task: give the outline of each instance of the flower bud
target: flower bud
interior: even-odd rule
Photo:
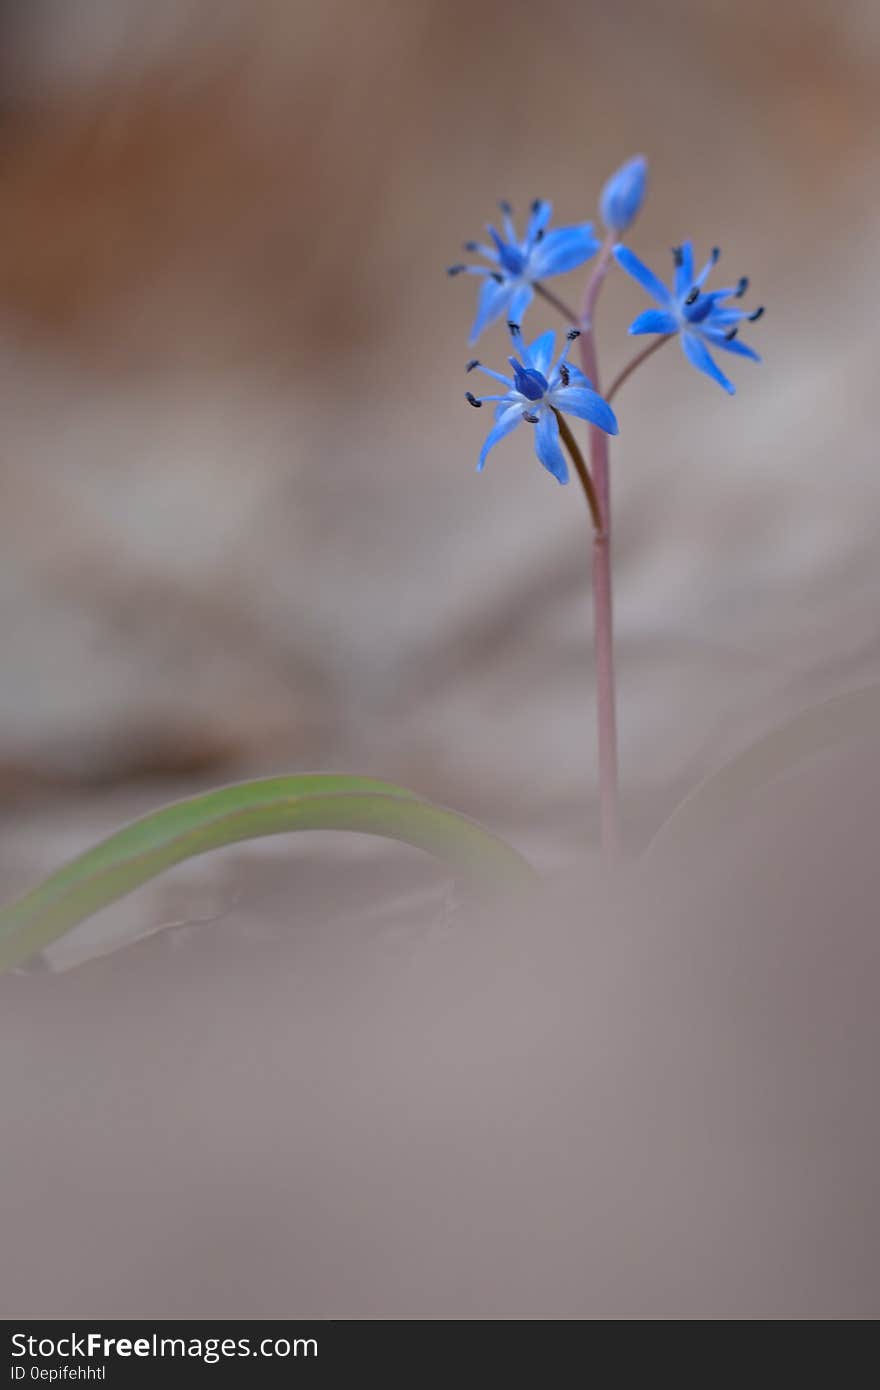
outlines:
[[[622,233],[628,228],[639,212],[645,193],[647,177],[647,162],[644,156],[638,155],[625,163],[605,182],[600,199],[600,213],[607,229],[616,234]]]

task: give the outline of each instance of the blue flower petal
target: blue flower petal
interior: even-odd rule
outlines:
[[[499,260],[497,250],[483,243],[473,242],[465,243],[465,250],[473,254],[479,254],[493,263],[496,270]]]
[[[552,215],[552,204],[546,200],[537,199],[533,204],[527,230],[527,242],[529,246],[533,245],[535,240],[545,229],[549,222]]]
[[[545,236],[532,251],[529,260],[529,273],[533,279],[540,279],[574,269],[590,258],[599,249],[600,243],[595,239],[590,222],[576,226],[556,229]]]
[[[665,335],[677,332],[679,327],[678,320],[674,314],[666,310],[649,309],[645,311],[636,318],[630,326],[628,331],[632,335],[652,333]]]
[[[722,373],[713,360],[704,342],[693,333],[685,332],[681,335],[682,347],[686,357],[695,368],[708,376],[720,385],[731,395],[735,394],[736,389],[733,383]]]
[[[486,367],[483,363],[476,361],[467,365],[467,371],[477,370],[489,377],[501,383],[510,390],[514,387],[513,380],[509,377],[497,372],[490,368]]]
[[[467,274],[479,276],[490,276],[498,273],[492,266],[462,265],[456,265],[448,268],[447,273],[451,276],[462,274]]]
[[[538,337],[528,348],[528,357],[533,367],[546,378],[549,374],[549,368],[553,358],[555,339],[555,333],[551,329]]]
[[[741,322],[748,316],[745,310],[732,307],[717,307],[712,310],[707,328],[728,328]]]
[[[618,435],[618,424],[613,411],[606,401],[592,389],[571,386],[567,388],[560,388],[554,396],[560,410],[597,426],[610,435]]]
[[[693,247],[691,241],[685,241],[678,249],[679,255],[675,271],[675,295],[680,298],[688,294],[693,285]]]
[[[624,246],[617,246],[614,251],[615,258],[620,266],[628,273],[662,306],[666,308],[671,307],[673,301],[669,290],[647,266],[628,248]]]
[[[762,360],[758,352],[737,338],[728,339],[724,333],[717,333],[705,330],[704,336],[714,347],[758,362]]]
[[[568,483],[569,475],[568,467],[559,440],[559,425],[554,411],[547,406],[541,411],[538,423],[534,428],[535,434],[535,450],[540,463],[562,484]]]
[[[716,247],[694,280],[694,285],[701,288],[717,263],[720,256],[720,249]],[[724,295],[730,294],[730,290],[725,290],[721,292]]]
[[[600,213],[607,229],[619,235],[624,232],[632,222],[640,209],[644,197],[647,177],[647,161],[641,154],[624,163],[605,183],[600,198]]]
[[[522,422],[523,404],[519,402],[505,408],[501,405],[498,409],[497,421],[484,443],[480,452],[477,468],[478,473],[483,470],[488,455],[491,449]]]
[[[481,290],[478,303],[478,310],[469,340],[472,345],[486,327],[502,315],[511,297],[512,290],[510,281],[499,283],[493,279],[487,279]]]
[[[594,386],[590,379],[585,375],[581,369],[569,361],[567,364],[568,368],[570,383],[573,386],[579,386],[594,390]]]
[[[534,296],[534,292],[530,283],[522,283],[514,292],[510,300],[509,317],[514,323],[521,323],[525,313],[531,303]]]
[[[717,289],[710,292],[705,292],[704,297],[711,299],[713,302],[713,307],[718,302],[736,295],[736,286],[730,286]]]

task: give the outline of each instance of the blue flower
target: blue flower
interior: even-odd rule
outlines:
[[[718,383],[732,396],[737,389],[718,367],[708,350],[712,347],[760,362],[758,353],[737,338],[739,326],[744,320],[755,322],[764,314],[763,305],[750,313],[725,301],[742,298],[748,287],[748,280],[743,276],[736,286],[704,293],[701,288],[720,256],[718,248],[713,249],[709,259],[698,275],[693,274],[693,250],[690,241],[673,250],[675,266],[674,290],[670,291],[628,248],[620,246],[613,252],[618,262],[657,302],[662,308],[646,310],[629,327],[630,334],[680,334],[683,352],[692,365]]]
[[[644,156],[639,155],[624,163],[606,182],[600,196],[600,213],[607,229],[617,234],[625,232],[639,212],[644,198],[647,179],[647,162]]]
[[[467,274],[487,277],[480,294],[477,314],[469,341],[473,344],[484,329],[503,314],[510,320],[519,322],[532,300],[534,282],[577,268],[600,248],[589,223],[547,231],[553,206],[543,199],[532,202],[525,238],[519,240],[509,203],[500,203],[503,218],[504,238],[492,225],[487,228],[494,245],[466,242],[464,250],[480,255],[490,263],[486,266],[457,264],[447,268],[450,275]]]
[[[467,391],[466,398],[472,406],[479,407],[487,401],[496,403],[495,424],[481,449],[477,471],[482,471],[490,450],[521,423],[526,422],[534,426],[535,451],[541,464],[562,484],[568,481],[568,466],[561,447],[559,423],[556,412],[562,412],[590,422],[612,436],[618,433],[618,425],[611,407],[595,392],[586,376],[567,359],[571,344],[579,335],[578,330],[570,330],[558,360],[553,364],[555,334],[551,331],[542,334],[528,347],[523,343],[520,326],[512,322],[508,325],[518,356],[509,357],[513,378],[494,372],[474,359],[466,365],[468,371],[479,369],[506,387],[505,393],[479,398]]]

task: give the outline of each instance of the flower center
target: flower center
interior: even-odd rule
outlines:
[[[692,290],[680,305],[680,317],[683,327],[699,324],[709,315],[713,302],[712,298],[709,294],[704,295]]]
[[[499,241],[497,248],[500,262],[504,270],[512,277],[518,277],[525,267],[526,259],[522,252],[515,246]]]
[[[515,383],[517,391],[527,399],[533,401],[540,401],[548,390],[548,383],[543,374],[533,368],[525,368],[516,358],[509,358],[510,364],[513,370]]]

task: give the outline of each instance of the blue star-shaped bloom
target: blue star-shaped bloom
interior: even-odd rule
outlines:
[[[736,286],[703,293],[702,287],[719,258],[720,252],[716,247],[700,273],[694,277],[692,243],[686,242],[673,250],[675,265],[674,290],[668,289],[646,265],[626,247],[618,246],[613,253],[617,261],[657,302],[662,308],[646,310],[629,327],[630,334],[680,334],[683,352],[692,365],[718,383],[731,395],[735,393],[735,386],[718,367],[708,349],[712,347],[757,361],[762,360],[756,351],[737,338],[738,329],[743,320],[757,321],[764,312],[763,306],[750,313],[725,301],[741,298],[749,286],[744,276]]]
[[[494,245],[466,242],[464,250],[480,255],[490,263],[486,266],[457,264],[448,268],[449,275],[468,274],[488,277],[479,297],[478,310],[470,338],[472,344],[484,329],[503,314],[510,320],[520,322],[533,297],[535,282],[576,268],[590,258],[600,248],[589,223],[547,231],[553,205],[543,199],[532,202],[525,238],[519,240],[509,203],[501,203],[504,237],[491,225],[487,229]]]
[[[588,421],[612,436],[618,434],[618,425],[612,409],[592,387],[586,376],[567,359],[571,344],[579,335],[577,330],[570,331],[558,360],[553,364],[555,334],[551,331],[542,334],[528,347],[523,343],[520,326],[512,322],[508,325],[518,356],[509,357],[513,378],[492,371],[475,359],[468,363],[467,370],[479,369],[508,388],[502,394],[479,398],[469,392],[465,395],[471,405],[479,407],[487,400],[496,403],[495,423],[479,454],[478,471],[482,471],[490,449],[524,421],[533,425],[535,450],[540,463],[562,484],[567,483],[569,475],[567,463],[561,447],[557,411]]]

